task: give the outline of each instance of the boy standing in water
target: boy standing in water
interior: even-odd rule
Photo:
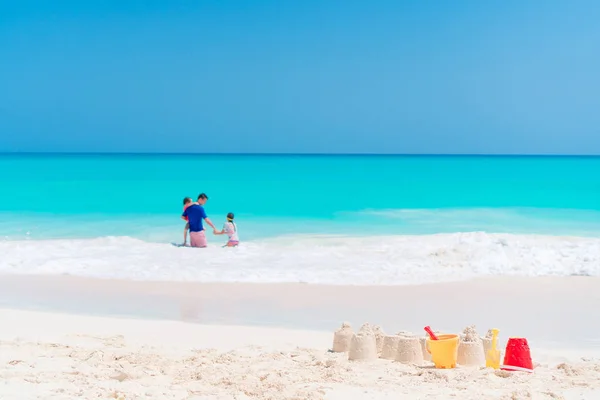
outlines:
[[[222,231],[214,231],[214,234],[217,235],[228,234],[229,239],[224,247],[236,247],[239,243],[239,239],[237,231],[237,227],[234,221],[234,214],[231,212],[227,214],[227,221],[224,225]]]
[[[184,239],[183,246],[187,246],[187,235],[189,228],[189,226],[188,217],[182,215],[182,219],[186,221],[186,224],[184,230]],[[187,208],[193,204],[193,202],[191,198],[187,197],[185,197],[183,201],[183,211],[185,212]]]

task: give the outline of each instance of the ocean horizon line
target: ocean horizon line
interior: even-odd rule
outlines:
[[[450,158],[455,157],[490,158],[600,158],[600,154],[501,154],[473,153],[311,153],[307,152],[303,153],[282,152],[282,153],[269,152],[265,153],[257,152],[181,152],[41,152],[29,151],[25,152],[13,151],[4,152],[0,151],[0,156],[259,156],[257,157],[271,156],[275,157],[280,156],[311,157],[319,156],[324,157],[446,157]]]

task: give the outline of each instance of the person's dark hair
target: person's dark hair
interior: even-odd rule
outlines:
[[[183,205],[185,205],[193,201],[190,197],[185,197],[183,200]]]
[[[208,196],[204,193],[201,193],[200,195],[199,193],[198,200],[203,199],[204,199],[208,200]]]
[[[234,217],[234,213],[231,212],[227,214],[227,219],[233,221]]]

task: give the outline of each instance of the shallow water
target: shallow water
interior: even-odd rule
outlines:
[[[594,275],[598,274],[600,226],[600,157],[482,157],[384,156],[179,155],[0,155],[0,222],[0,273],[72,274],[109,278],[212,281],[400,284],[463,279],[485,275]],[[205,191],[210,198],[206,208],[214,223],[223,224],[226,212],[234,211],[243,245],[232,251],[218,248],[224,238],[209,236],[210,248],[200,253],[168,245],[182,240],[183,222],[179,219],[183,196],[194,196]],[[584,236],[590,239],[558,239],[548,236],[527,237],[523,234]],[[512,233],[508,236],[490,235],[482,232]]]
[[[182,248],[125,237],[114,237],[91,239],[76,239],[9,241],[0,242],[0,273],[27,274],[65,274],[106,279],[113,278],[133,280],[213,282],[299,282],[315,284],[350,285],[398,285],[461,280],[489,276],[600,276],[600,239],[545,236],[476,233],[448,234],[412,236],[351,237],[337,236],[316,237],[311,235],[263,239],[242,243],[238,248],[224,249],[213,244],[207,249]]]

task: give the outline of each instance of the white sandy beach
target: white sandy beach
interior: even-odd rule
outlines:
[[[527,316],[520,312],[518,288],[525,286],[523,281],[463,282],[459,292],[467,292],[476,299],[493,287],[516,287],[516,299],[506,298],[497,321],[509,321],[512,314],[517,322],[511,326],[500,325],[502,343],[521,328],[528,333],[536,373],[512,373],[475,367],[462,367],[452,370],[439,370],[402,364],[394,361],[350,362],[344,354],[330,353],[333,335],[342,320],[326,329],[314,331],[235,325],[204,325],[177,321],[103,317],[7,309],[0,310],[0,365],[1,371],[0,399],[131,399],[146,398],[169,399],[386,399],[592,399],[600,396],[600,352],[596,329],[581,336],[590,340],[554,343],[552,330],[543,336],[548,326],[556,326],[561,339],[581,329],[590,330],[598,324],[590,313],[577,313],[577,304],[597,309],[599,296],[594,296],[594,278],[529,280],[530,307],[540,309],[551,308],[553,312]],[[246,302],[251,294],[268,298],[287,298],[285,308],[292,310],[302,304],[301,296],[313,293],[309,302],[326,305],[336,299],[362,298],[364,303],[381,308],[377,298],[378,288],[331,288],[308,285],[291,286],[279,285],[237,285],[233,291]],[[385,326],[392,320],[408,322],[410,317],[401,311],[411,308],[409,300],[424,302],[430,324],[435,325],[449,309],[432,307],[440,298],[457,291],[456,283],[409,288],[399,287],[386,289],[400,294],[386,308],[389,321],[382,321],[383,329],[392,334],[398,326]],[[485,302],[475,302],[472,322],[478,324],[479,333],[483,335],[489,326],[481,326],[481,310],[486,308]],[[192,287],[195,291],[222,292],[227,285],[216,288],[202,284]],[[134,293],[143,291],[133,283],[113,282],[115,287],[127,287]],[[169,284],[151,283],[155,288],[164,287],[162,293],[170,291]],[[176,288],[190,301],[190,295],[177,283]],[[545,293],[562,293],[554,302]],[[96,281],[95,286],[105,286],[111,282]],[[329,296],[317,293],[328,290]],[[449,329],[458,334],[454,325]],[[372,303],[366,296],[372,294]],[[367,322],[382,323],[374,319]]]
[[[373,399],[421,398],[442,399],[452,398],[467,399],[590,399],[600,395],[600,359],[571,352],[535,350],[536,369],[534,374],[515,373],[472,367],[445,371],[406,365],[391,361],[349,362],[344,354],[328,353],[333,335],[328,332],[302,331],[234,326],[207,326],[165,321],[152,321],[76,316],[8,310],[1,310],[0,317],[2,324],[0,363],[4,382],[0,387],[0,399],[29,399],[114,398],[129,399],[146,398],[169,399]]]

